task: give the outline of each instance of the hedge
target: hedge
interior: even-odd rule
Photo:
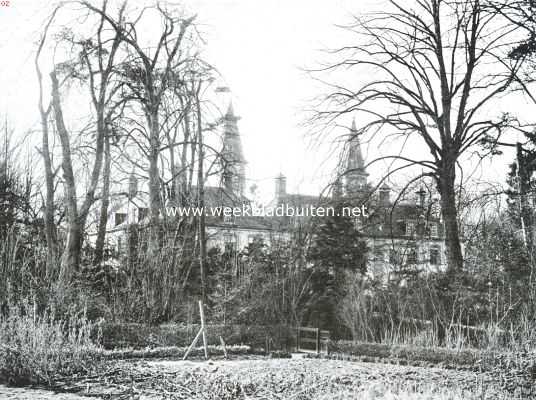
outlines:
[[[197,324],[164,324],[156,326],[132,323],[105,323],[101,326],[102,332],[102,344],[105,349],[127,348],[138,349],[161,347],[188,347],[201,327]],[[220,335],[227,345],[248,345],[254,348],[265,348],[269,342],[269,348],[288,350],[293,346],[294,335],[288,327],[282,326],[256,326],[234,325],[207,325],[206,330],[208,344],[220,344]]]

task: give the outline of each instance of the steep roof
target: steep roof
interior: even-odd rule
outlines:
[[[358,133],[356,128],[355,119],[352,122],[350,133],[350,138],[348,142],[348,153],[346,163],[346,171],[358,170],[360,173],[368,175],[365,169],[365,163],[362,151]]]

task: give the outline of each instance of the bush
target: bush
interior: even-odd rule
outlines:
[[[91,339],[91,334],[95,326],[84,317],[74,315],[66,320],[56,320],[51,312],[45,312],[40,315],[28,304],[16,307],[10,307],[4,315],[0,317],[0,381],[12,384],[51,384],[57,378],[87,371],[93,369],[99,361],[99,347],[95,345]]]
[[[291,353],[284,351],[273,351],[269,353],[269,357],[273,359],[288,359],[292,358],[292,357]]]

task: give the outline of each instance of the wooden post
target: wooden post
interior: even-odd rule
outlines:
[[[318,328],[316,328],[316,351],[318,355],[320,352],[320,329]]]
[[[208,349],[206,336],[205,329],[205,318],[203,306],[203,302],[199,299],[199,305],[201,321],[201,327],[203,342],[204,349],[205,359],[208,359]]]
[[[219,335],[219,339],[222,346],[223,347],[224,357],[226,360],[228,357],[227,351],[226,349],[226,345],[222,337],[220,336]]]

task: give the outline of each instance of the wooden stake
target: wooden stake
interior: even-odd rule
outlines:
[[[206,336],[205,329],[205,317],[204,313],[203,304],[201,300],[199,300],[199,305],[201,321],[201,328],[203,340],[205,359],[208,359],[208,349]]]
[[[197,343],[201,335],[203,339],[203,343],[205,359],[208,359],[208,349],[205,330],[205,317],[203,308],[203,304],[200,299],[198,303],[199,305],[201,323],[201,327],[193,341],[188,348],[182,360],[186,360],[189,354],[194,347]]]
[[[220,336],[219,335],[219,339],[222,346],[223,347],[224,357],[226,360],[228,357],[227,351],[226,349],[226,345],[222,337]]]
[[[198,332],[194,339],[188,348],[183,358],[183,360],[186,360],[189,354],[194,347],[197,343],[203,332],[203,328],[201,328]]]

